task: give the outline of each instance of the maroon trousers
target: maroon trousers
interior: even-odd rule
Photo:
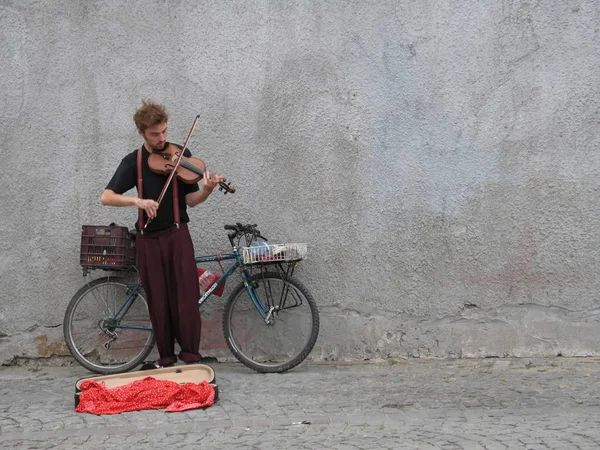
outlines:
[[[201,327],[200,315],[198,306],[199,292],[198,277],[192,240],[186,224],[180,224],[179,228],[175,227],[163,231],[138,233],[136,239],[137,261],[140,278],[147,297],[151,320],[160,357],[157,364],[166,365],[177,362],[174,344],[176,340],[181,348],[179,359],[185,362],[195,362],[200,360],[199,350]]]

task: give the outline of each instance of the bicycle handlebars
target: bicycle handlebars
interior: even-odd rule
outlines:
[[[226,225],[225,224],[224,229],[229,230],[231,230],[239,232],[249,232],[254,233],[254,231],[258,232],[258,230],[256,230],[257,224],[250,225],[252,224],[243,225],[243,224],[238,222],[236,225]]]
[[[229,233],[228,237],[232,246],[235,248],[234,241],[238,236],[243,235],[246,237],[246,244],[250,245],[253,240],[257,238],[263,239],[264,241],[268,241],[265,237],[261,235],[259,230],[256,228],[258,224],[243,224],[238,222],[234,225],[224,225],[224,229],[233,231],[233,233]]]

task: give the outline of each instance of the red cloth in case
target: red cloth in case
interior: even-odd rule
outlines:
[[[88,412],[94,414],[117,414],[123,412],[148,409],[166,409],[166,412],[176,412],[207,407],[214,405],[215,389],[208,382],[180,384],[169,380],[159,380],[149,377],[128,384],[110,389],[106,389],[103,382],[87,381],[82,383],[79,403],[75,410],[77,412]]]

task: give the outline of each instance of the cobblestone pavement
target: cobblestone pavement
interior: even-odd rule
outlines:
[[[237,364],[218,364],[214,366],[220,391],[220,400],[210,408],[179,413],[167,413],[161,410],[98,416],[74,412],[74,383],[90,374],[82,367],[7,367],[0,370],[0,449],[120,449],[124,448],[297,449],[593,449],[600,448],[600,358],[528,359],[444,360],[410,360],[380,364],[305,365],[286,374],[257,374]]]

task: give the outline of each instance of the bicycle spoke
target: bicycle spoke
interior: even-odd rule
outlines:
[[[93,295],[94,299],[96,300],[97,304],[105,306],[104,307],[103,312],[106,317],[108,317],[112,316],[108,302],[106,299],[108,297],[108,293],[107,291],[106,295],[102,295],[101,289],[95,289],[90,291],[90,294]],[[109,283],[108,285],[107,283],[106,288],[108,291]]]

